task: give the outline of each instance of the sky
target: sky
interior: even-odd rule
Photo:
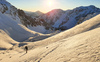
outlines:
[[[21,9],[27,11],[35,12],[36,11],[40,11],[45,13],[50,11],[54,9],[60,9],[64,10],[73,9],[80,6],[86,6],[93,5],[99,8],[100,8],[100,0],[7,0],[7,1],[19,9]]]

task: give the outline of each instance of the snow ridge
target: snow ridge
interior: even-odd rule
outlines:
[[[59,27],[65,27],[65,29],[68,29],[74,27],[76,24],[79,24],[82,23],[83,21],[87,20],[97,15],[100,14],[100,9],[95,7],[95,6],[91,5],[90,6],[84,7],[82,5],[81,7],[78,7],[72,10],[66,11],[66,13],[60,17],[60,19],[55,22],[55,24],[52,26],[56,28],[59,28]],[[87,18],[88,16],[89,18]],[[82,21],[80,22],[80,21]],[[90,16],[90,17],[89,16]],[[87,19],[86,18],[87,18]]]

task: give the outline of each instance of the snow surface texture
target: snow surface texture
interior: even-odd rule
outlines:
[[[12,47],[13,45],[11,44],[19,43],[15,41],[7,35],[4,31],[0,29],[0,50],[4,50]]]
[[[19,53],[20,52],[12,51],[8,50],[8,52],[4,51],[6,52],[1,52],[0,57],[0,61],[3,62],[8,62],[6,61],[13,62],[100,62],[100,43],[99,45],[100,41],[100,26],[99,28],[100,22],[100,13],[99,15],[89,20],[88,20],[81,24],[76,26],[76,27],[73,28],[61,33],[54,36],[49,39],[43,40],[44,41],[40,41],[33,43],[29,43],[28,47],[32,46],[31,47],[33,46],[34,49],[29,50],[27,54],[24,52],[23,51]],[[63,37],[60,36],[65,36]],[[52,39],[52,44],[51,42]],[[91,20],[91,24],[90,22]],[[72,35],[69,35],[70,34]],[[35,47],[36,46],[38,47]]]

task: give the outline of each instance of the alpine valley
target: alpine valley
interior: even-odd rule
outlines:
[[[20,9],[17,8],[5,0],[0,0],[0,62],[100,62],[100,9],[93,5],[87,6],[83,6],[77,7],[71,10],[54,9],[52,11],[45,13],[40,12],[42,11],[30,12]],[[26,47],[24,46],[28,46],[28,51],[26,54],[24,48]]]

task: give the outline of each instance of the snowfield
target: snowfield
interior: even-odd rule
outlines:
[[[19,43],[15,41],[10,37],[2,30],[0,28],[0,50],[4,50],[12,47],[13,45],[11,44]]]
[[[57,34],[55,34],[58,33],[58,31],[54,33],[50,34],[40,34],[43,33],[44,33],[45,29],[43,26],[38,26],[34,28],[29,27],[31,28],[30,29],[27,28],[21,24],[21,20],[19,18],[17,13],[16,15],[16,11],[17,9],[13,7],[10,3],[6,2],[6,0],[0,0],[0,62],[100,62],[100,16],[99,12],[92,15],[88,15],[88,16],[84,18],[86,21],[82,22],[84,23],[79,24],[72,28],[65,31],[60,32],[62,33]],[[28,47],[28,53],[26,53],[24,48],[25,48],[26,44]],[[59,24],[59,19],[55,25],[56,28]],[[35,30],[39,32],[37,32],[30,30],[31,29]],[[51,31],[47,31],[46,33],[52,32],[52,29]],[[61,9],[60,14],[63,12]],[[39,29],[44,29],[40,31]],[[92,19],[87,20],[89,18],[90,18]],[[72,26],[73,25],[69,26],[72,27]],[[37,33],[40,32],[42,32],[41,33]],[[90,6],[93,7],[95,6]],[[51,14],[53,15],[52,12]],[[56,16],[59,17],[61,16]],[[8,7],[8,11],[7,9]],[[95,17],[93,17],[94,15]],[[62,21],[64,21],[63,19]],[[70,22],[72,22],[71,20]],[[77,8],[76,9],[77,11]],[[51,36],[53,37],[50,37]]]
[[[14,48],[15,50],[13,50],[1,51],[0,56],[0,62],[9,62],[7,61],[12,62],[100,62],[100,43],[99,45],[100,41],[100,31],[99,33],[100,29],[99,27],[100,21],[100,14],[95,17],[89,20],[88,20],[81,24],[76,26],[73,28],[58,34],[54,36],[47,39],[35,42],[26,42],[27,44],[29,48],[32,48],[28,51],[27,55],[23,50],[24,46],[23,46],[18,49],[18,47],[16,51],[16,48]],[[22,44],[26,43],[25,42],[23,43]]]
[[[41,41],[40,43],[45,43],[46,45],[51,43],[56,42],[63,39],[74,36],[75,35],[88,31],[89,31],[96,28],[100,26],[100,18],[99,20],[100,15],[99,13],[99,15],[93,18],[91,18],[91,19],[86,21],[81,24],[77,25],[74,27],[70,29],[58,34],[53,36]]]

